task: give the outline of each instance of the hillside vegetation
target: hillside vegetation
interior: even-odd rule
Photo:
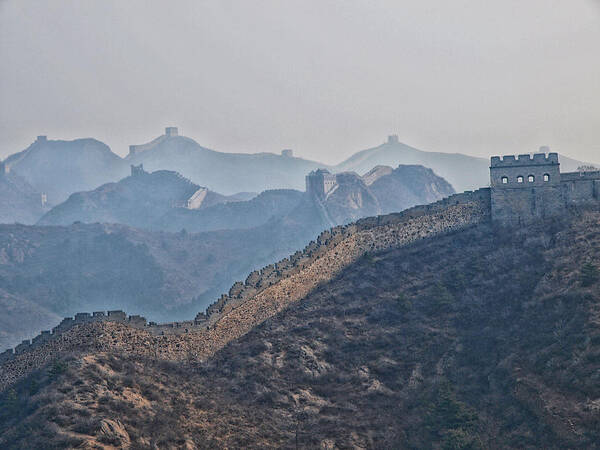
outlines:
[[[518,229],[499,228],[487,222],[401,247],[367,253],[329,280],[324,281],[297,302],[258,325],[205,361],[196,357],[193,350],[177,362],[155,355],[119,350],[144,333],[118,324],[95,324],[71,330],[63,342],[80,338],[88,345],[47,364],[4,391],[1,397],[0,444],[7,448],[91,445],[131,446],[135,448],[169,447],[478,448],[596,448],[600,438],[600,285],[600,212],[590,210],[559,220],[549,220]]]

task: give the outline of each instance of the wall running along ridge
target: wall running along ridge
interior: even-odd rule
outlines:
[[[490,219],[490,190],[486,189],[454,195],[433,204],[415,207],[399,213],[362,219],[352,224],[333,228],[324,232],[304,249],[277,263],[251,273],[244,283],[236,282],[229,292],[208,308],[206,314],[200,312],[195,320],[165,324],[147,324],[145,318],[138,316],[127,316],[121,311],[110,311],[108,315],[98,312],[93,314],[81,313],[72,318],[67,318],[51,332],[44,332],[38,337],[0,355],[0,391],[10,384],[62,354],[91,351],[118,351],[169,360],[205,359],[231,341],[243,335],[255,326],[304,297],[321,283],[334,277],[364,254],[401,246],[432,236],[471,226]]]

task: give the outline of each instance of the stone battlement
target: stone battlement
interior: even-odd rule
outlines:
[[[595,180],[600,179],[600,170],[596,170],[594,171],[582,171],[565,173],[561,173],[560,178],[561,182],[569,181],[590,180]]]
[[[155,335],[179,334],[202,330],[206,329],[207,317],[201,314],[197,316],[196,320],[158,324],[155,322],[148,322],[145,317],[138,315],[127,315],[124,311],[118,310],[113,310],[109,311],[83,312],[76,313],[74,317],[66,317],[56,326],[50,330],[44,330],[37,336],[30,340],[24,340],[13,349],[8,349],[0,354],[0,363],[10,360],[16,356],[41,345],[61,335],[77,326],[90,323],[105,322],[115,322],[124,324],[134,328],[146,330]]]
[[[525,166],[546,165],[559,165],[558,153],[537,153],[532,155],[528,154],[521,154],[515,157],[515,155],[495,156],[491,156],[491,161],[490,168],[521,167]]]

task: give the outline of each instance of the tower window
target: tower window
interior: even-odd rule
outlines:
[[[546,182],[550,181],[550,175],[548,174],[544,174],[543,179],[544,182]]]
[[[535,179],[534,175],[529,175],[528,178],[528,182],[530,183],[532,183],[536,180]]]
[[[502,184],[508,184],[508,178],[507,176],[503,176],[501,179]]]
[[[523,183],[524,179],[523,176],[518,176],[517,179],[517,183]]]

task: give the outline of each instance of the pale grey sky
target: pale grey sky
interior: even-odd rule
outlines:
[[[397,133],[402,141],[422,149],[482,156],[533,151],[542,144],[578,159],[600,162],[600,0],[391,0],[387,1],[265,0],[164,1],[112,0],[0,0],[0,158],[24,148],[40,133],[55,138],[95,137],[107,143],[115,152],[124,155],[129,144],[146,142],[162,132],[164,126],[175,126],[202,145],[222,151],[259,152],[293,148],[298,156],[334,163],[357,151],[383,142],[387,134]]]

